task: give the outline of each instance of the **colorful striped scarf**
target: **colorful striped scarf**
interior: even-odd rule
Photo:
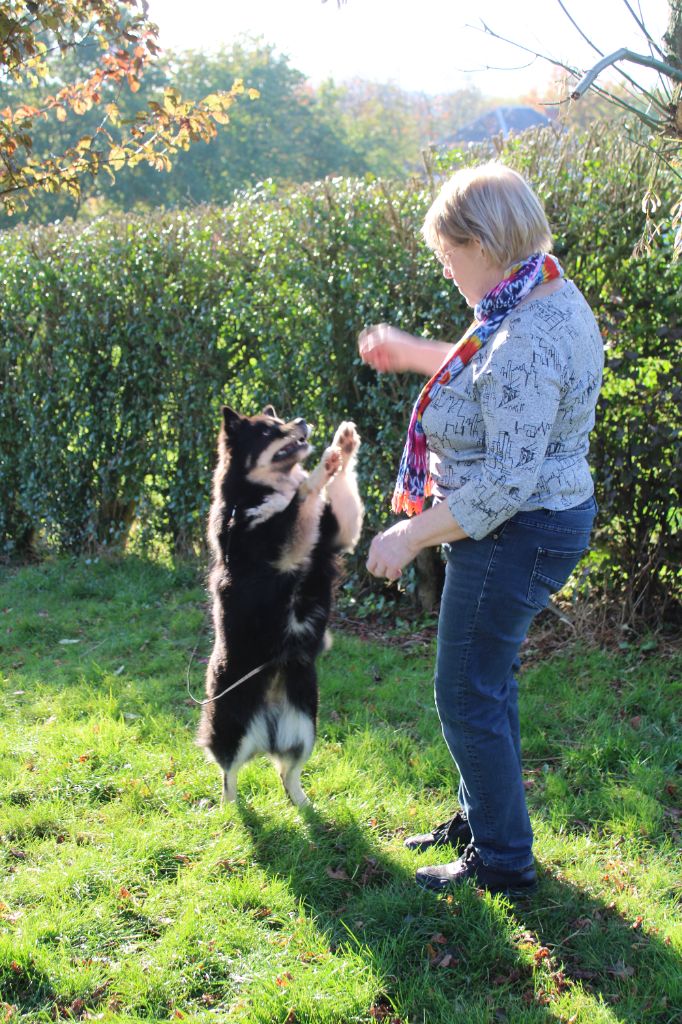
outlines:
[[[423,413],[441,389],[460,373],[471,359],[497,331],[503,321],[516,305],[538,285],[562,276],[563,271],[556,258],[547,253],[535,253],[525,260],[515,264],[509,269],[509,274],[481,299],[474,309],[475,320],[463,337],[448,353],[444,362],[423,388],[413,408],[392,502],[392,510],[397,514],[404,512],[409,516],[422,512],[425,497],[432,493],[432,482],[428,466],[429,455],[422,423]]]

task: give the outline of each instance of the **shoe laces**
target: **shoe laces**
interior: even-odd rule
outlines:
[[[454,829],[463,822],[464,817],[461,811],[456,811],[451,819],[439,826],[438,825],[438,830],[444,833],[449,837]]]
[[[475,847],[473,841],[466,846],[466,847],[461,856],[460,861],[463,866],[476,866],[482,862],[479,854]]]

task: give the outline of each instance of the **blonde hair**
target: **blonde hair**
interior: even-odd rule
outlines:
[[[540,201],[520,174],[497,162],[488,163],[458,171],[446,182],[427,213],[422,229],[422,236],[432,250],[443,250],[449,245],[465,244],[474,241],[479,242],[490,260],[505,268],[537,251],[550,251],[552,247],[551,231]]]

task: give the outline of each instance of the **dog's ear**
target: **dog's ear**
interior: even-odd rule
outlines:
[[[236,435],[245,417],[243,417],[228,406],[223,406],[222,411],[225,434],[228,441],[233,439]]]
[[[271,418],[277,418],[276,412],[274,408],[271,404],[267,404],[262,410],[262,414]]]

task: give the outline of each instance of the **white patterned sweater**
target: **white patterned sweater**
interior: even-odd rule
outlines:
[[[498,330],[451,383],[443,388],[424,412],[422,422],[430,452],[430,466],[436,500],[447,500],[454,518],[470,537],[480,540],[518,512],[544,508],[556,510],[569,509],[589,499],[594,488],[587,460],[590,433],[595,421],[595,408],[603,373],[603,342],[593,314],[577,287],[566,278],[562,289],[538,299],[529,299],[510,313]]]

